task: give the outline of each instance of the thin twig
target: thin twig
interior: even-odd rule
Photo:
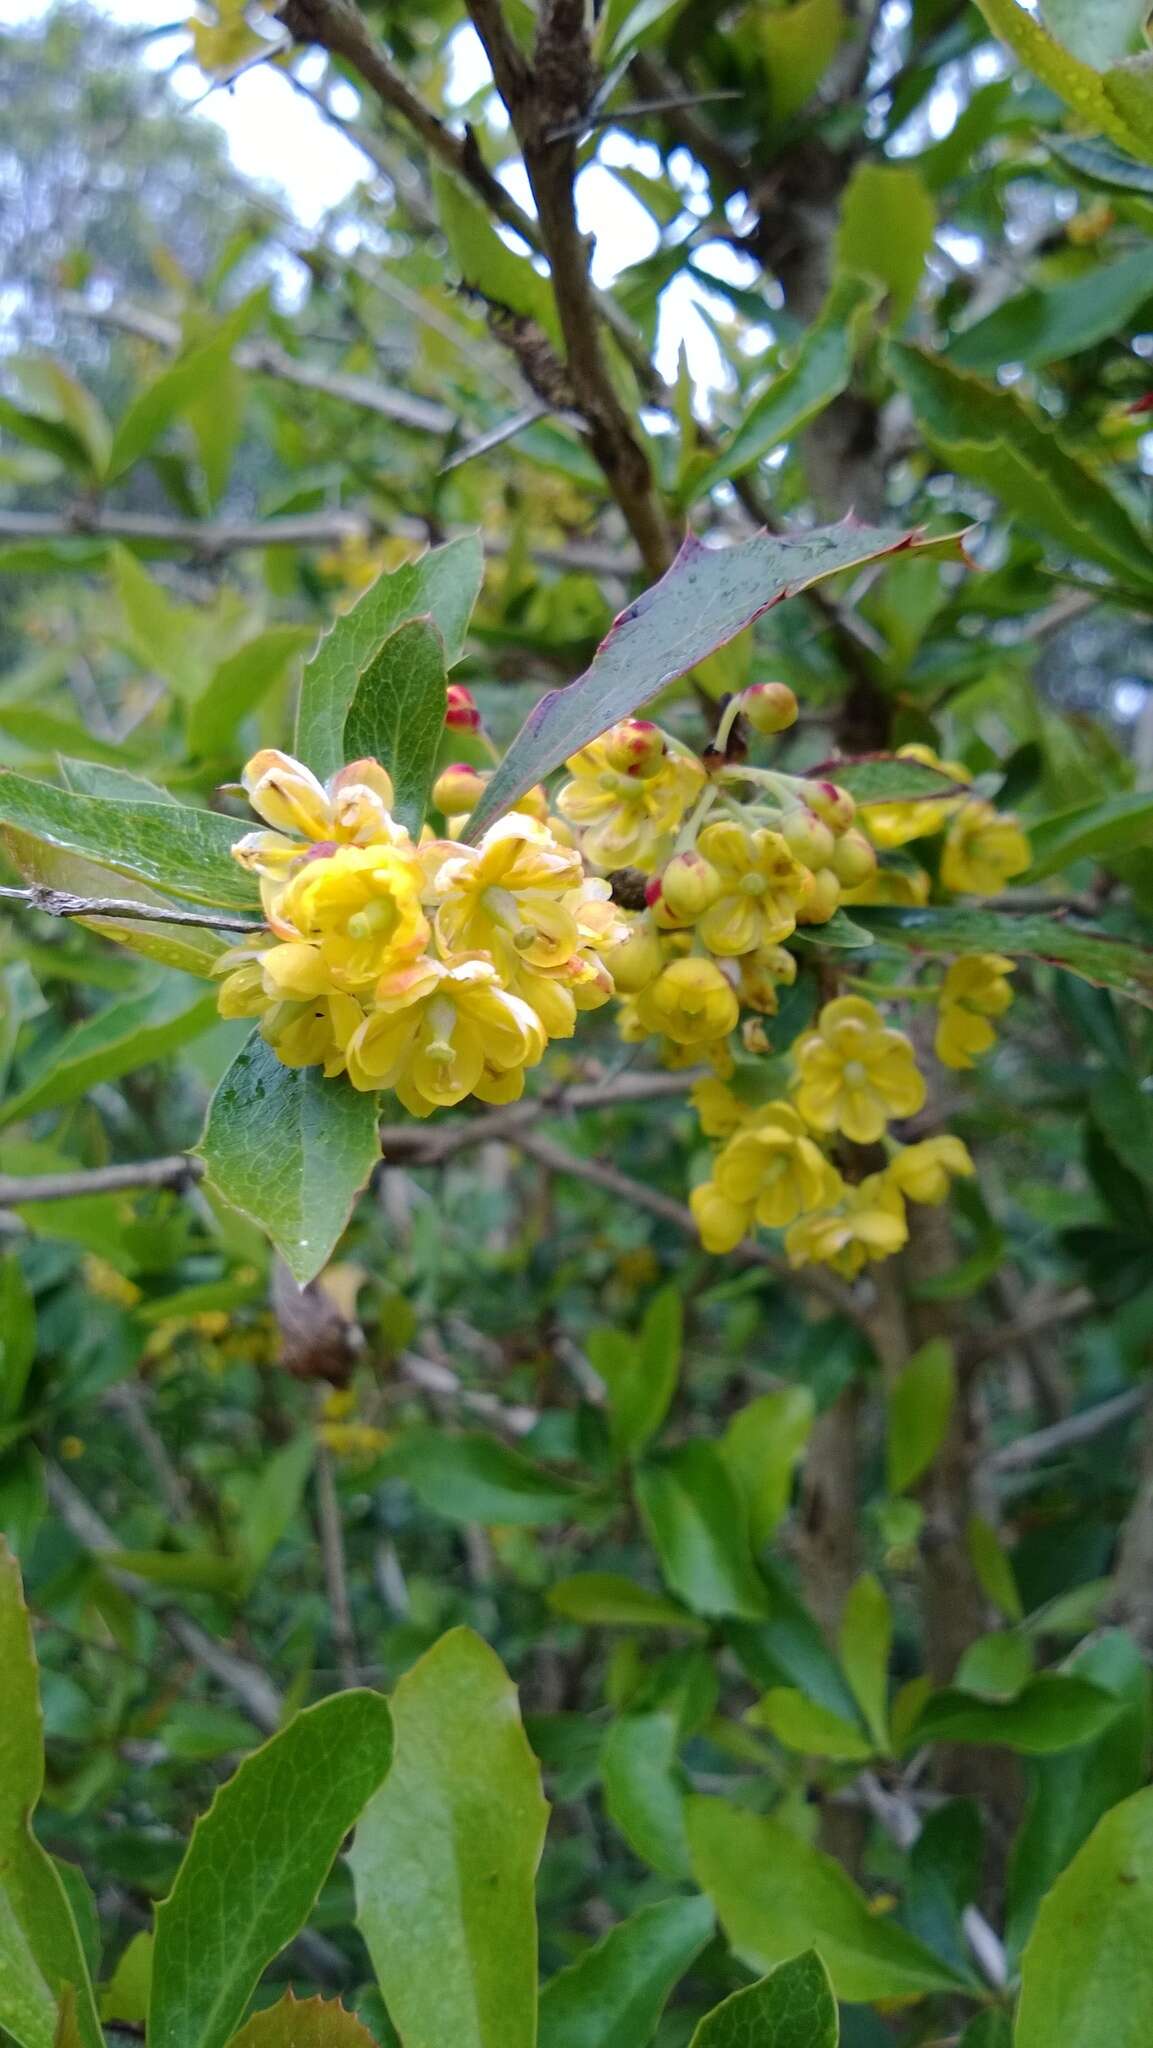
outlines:
[[[144,1387],[138,1379],[127,1379],[107,1389],[103,1398],[103,1405],[121,1417],[149,1467],[171,1522],[176,1526],[191,1520],[191,1506],[186,1482],[170,1457],[166,1445],[148,1415]]]
[[[1142,1384],[994,1450],[984,1462],[986,1470],[1001,1472],[1021,1470],[1037,1464],[1052,1455],[1088,1441],[1140,1412],[1148,1397],[1148,1389]]]
[[[319,1439],[316,1446],[315,1469],[317,1522],[329,1610],[330,1633],[342,1687],[353,1688],[361,1683],[358,1651],[349,1595],[342,1520],[336,1489],[332,1456],[326,1444]]]
[[[1089,1288],[1079,1287],[1060,1295],[1046,1297],[1025,1305],[1018,1319],[1003,1324],[993,1331],[976,1337],[966,1348],[966,1355],[971,1363],[978,1364],[1004,1351],[1017,1347],[1023,1342],[1072,1321],[1078,1321],[1093,1313],[1098,1303]]]
[[[202,1162],[194,1156],[182,1154],[148,1160],[32,1176],[0,1175],[0,1207],[10,1208],[32,1203],[149,1189],[170,1189],[181,1191],[197,1182],[204,1171]]]
[[[739,89],[716,89],[697,93],[685,92],[626,104],[616,108],[588,113],[582,120],[568,123],[551,129],[545,138],[548,143],[579,137],[596,128],[614,125],[623,120],[724,101],[742,100],[746,95]]]
[[[108,897],[84,897],[35,885],[23,888],[0,885],[0,900],[20,902],[32,909],[57,918],[109,918],[196,927],[250,934],[267,929],[259,921],[208,910],[199,911],[158,905],[147,905],[132,900]]]

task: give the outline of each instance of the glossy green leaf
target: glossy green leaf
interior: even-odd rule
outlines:
[[[976,0],[989,26],[1037,77],[1070,106],[1082,125],[1103,133],[1135,154],[1131,130],[1112,105],[1098,73],[1051,36],[1043,25],[1015,0]]]
[[[1093,4],[1086,6],[1083,0],[1042,0],[1041,16],[1050,33],[1076,57],[1097,70],[1103,70],[1117,60],[1141,51],[1145,46],[1143,33],[1149,14],[1147,0],[1093,0]]]
[[[735,1809],[719,1799],[696,1797],[687,1803],[688,1832],[696,1880],[714,1904],[735,1954],[752,1971],[766,1972],[812,1945],[823,1957],[837,1998],[854,2003],[958,1989],[956,1975],[902,1928],[871,1910],[869,1902],[837,1863],[776,1821]]]
[[[952,1346],[945,1338],[936,1338],[920,1348],[888,1388],[886,1454],[887,1482],[890,1493],[897,1495],[912,1487],[930,1466],[947,1433],[955,1397],[955,1364]]]
[[[451,667],[459,658],[484,567],[480,536],[472,533],[430,551],[394,571],[382,573],[349,610],[336,619],[304,670],[298,707],[294,753],[318,775],[325,778],[344,764],[344,727],[362,673],[400,623],[418,616],[430,616],[443,641],[446,665]]]
[[[389,771],[394,783],[396,817],[417,836],[423,823],[444,728],[446,705],[445,654],[441,636],[429,617],[406,620],[392,632],[361,672],[345,721],[343,750],[346,761],[374,757]]]
[[[539,2048],[648,2048],[668,1997],[712,1935],[714,1918],[711,1906],[701,1898],[673,1898],[642,1907],[545,1984],[540,1997]]]
[[[842,1666],[861,1712],[877,1746],[883,1749],[888,1742],[888,1674],[893,1632],[892,1612],[884,1590],[874,1574],[865,1573],[852,1585],[844,1605],[839,1635],[839,1649]]]
[[[769,1620],[757,1623],[727,1623],[725,1634],[749,1676],[762,1688],[790,1684],[851,1723],[858,1717],[855,1701],[841,1668],[810,1611],[771,1557],[763,1557],[759,1569],[769,1595]]]
[[[1111,988],[1146,1007],[1153,1007],[1153,948],[1095,931],[1087,931],[1039,912],[1011,913],[964,907],[920,908],[868,907],[857,912],[866,919],[877,940],[928,955],[947,956],[965,953],[999,951],[1018,958],[1032,958],[1063,968],[1096,985]]]
[[[152,2048],[224,2048],[244,2016],[248,2001],[264,1969],[303,1926],[344,1839],[387,1774],[393,1754],[392,1720],[385,1698],[365,1689],[336,1694],[303,1712],[243,1762],[196,1825],[169,1896],[158,1908],[147,2035]]]
[[[794,936],[797,942],[814,948],[840,951],[847,950],[855,951],[867,949],[872,942],[872,936],[867,928],[847,916],[843,910],[838,910],[823,924],[798,928]]]
[[[1140,248],[1064,283],[1037,286],[1004,301],[991,313],[953,337],[947,350],[949,360],[960,368],[993,377],[1008,362],[1039,366],[1061,361],[1129,329],[1153,292],[1153,252]]]
[[[718,1449],[702,1439],[695,1439],[638,1471],[635,1483],[638,1504],[669,1588],[699,1615],[755,1618],[768,1612],[767,1595],[753,1563],[743,1500]]]
[[[325,1080],[318,1069],[292,1069],[282,1064],[258,1033],[253,1033],[221,1080],[211,1102],[198,1151],[205,1163],[208,1183],[222,1199],[268,1234],[302,1287],[324,1267],[343,1232],[356,1199],[380,1158],[375,1095],[357,1092],[343,1079]]]
[[[254,882],[230,857],[230,848],[246,829],[243,821],[183,805],[132,803],[90,796],[0,770],[0,827],[7,826],[126,876],[154,884],[174,896],[233,910],[259,910]],[[133,892],[108,885],[104,893],[131,897]]]
[[[648,1304],[639,1335],[635,1338],[614,1328],[589,1332],[588,1358],[608,1389],[610,1428],[614,1446],[622,1457],[635,1457],[660,1427],[675,1392],[681,1357],[682,1307],[679,1292],[672,1286],[659,1290]]]
[[[5,1676],[5,1709],[0,1721],[0,2025],[21,2048],[53,2048],[63,1995],[69,1987],[74,1999],[72,2025],[81,2048],[104,2048],[78,1927],[57,1867],[32,1832],[31,1819],[42,1793],[44,1778],[42,1716],[31,1622],[24,1600],[19,1570],[5,1543],[0,1543],[0,1655]]]
[[[1153,1946],[1148,1939],[1153,1917],[1153,1788],[1146,1788],[1107,1812],[1042,1903],[1022,1960],[1020,1997],[1013,2048],[1085,2048],[1145,2048],[1153,2032]]]
[[[1125,853],[1134,847],[1148,845],[1153,834],[1153,793],[1146,791],[1124,791],[1105,799],[1076,806],[1028,826],[1033,862],[1026,879],[1030,884],[1049,877],[1081,859],[1094,858],[1108,863],[1109,856]]]
[[[216,334],[188,350],[134,396],[116,427],[106,471],[109,481],[121,475],[151,449],[169,426],[198,400],[210,394],[230,360],[233,349],[263,310],[266,294],[264,289],[249,296],[222,321]]]
[[[932,1694],[913,1727],[908,1746],[930,1741],[984,1744],[1000,1743],[1028,1755],[1043,1755],[1092,1740],[1108,1725],[1116,1713],[1116,1703],[1111,1694],[1081,1678],[1045,1671],[1030,1681],[1012,1701],[981,1700],[954,1687]]]
[[[589,1497],[583,1488],[554,1473],[545,1472],[516,1449],[480,1432],[449,1434],[442,1429],[409,1428],[388,1453],[389,1470],[404,1478],[427,1508],[451,1521],[492,1525],[541,1525],[569,1519]]]
[[[887,293],[889,319],[898,326],[913,306],[933,240],[937,206],[915,167],[868,160],[857,163],[844,195],[836,245],[837,261],[843,268],[876,279]]]
[[[865,1762],[875,1754],[878,1745],[863,1732],[859,1724],[847,1720],[833,1710],[810,1699],[793,1687],[772,1688],[745,1716],[752,1724],[764,1728],[788,1748],[804,1755],[824,1757],[841,1762]]]
[[[352,1855],[359,1924],[387,2006],[407,2048],[534,2048],[537,2022],[537,1943],[534,1884],[547,1818],[538,1765],[524,1736],[514,1687],[494,1652],[468,1629],[454,1629],[401,1679],[393,1699],[398,1758],[390,1778],[364,1814]]]
[[[468,838],[475,839],[487,825],[553,769],[620,718],[625,717],[731,639],[777,603],[839,571],[915,547],[955,559],[959,548],[956,539],[928,540],[909,528],[872,529],[848,520],[839,525],[784,538],[763,534],[729,547],[711,548],[690,533],[666,574],[617,617],[587,671],[564,689],[547,694],[531,713],[496,772],[469,823]]]
[[[93,860],[0,822],[0,841],[25,882],[89,897],[108,897],[156,907],[159,914],[174,907],[187,909],[173,897],[134,877],[127,885],[121,876]],[[74,921],[114,943],[124,953],[139,953],[157,964],[206,978],[227,944],[223,935],[209,928],[177,926],[158,920],[93,915]],[[109,958],[103,964],[114,971],[112,986],[123,986],[123,975],[131,966]],[[101,769],[100,774],[113,775],[115,770]]]
[[[0,1259],[0,1424],[11,1421],[19,1413],[28,1379],[36,1354],[36,1309],[19,1261],[12,1252]]]
[[[752,1544],[756,1550],[769,1540],[787,1511],[793,1475],[809,1437],[816,1409],[810,1389],[798,1385],[782,1388],[758,1397],[732,1416],[720,1441],[719,1449],[745,1503]]]
[[[831,759],[805,771],[806,776],[816,780],[832,780],[854,797],[858,807],[938,798],[956,794],[959,786],[951,777],[920,761],[895,754],[877,753],[842,759]]]
[[[266,695],[287,676],[296,658],[313,642],[313,633],[307,626],[277,625],[257,634],[216,666],[207,683],[188,710],[188,744],[194,752],[209,759],[226,753],[241,722],[257,707]]]
[[[559,1581],[550,1588],[548,1596],[550,1608],[564,1618],[588,1625],[633,1628],[673,1628],[691,1635],[704,1634],[703,1626],[695,1617],[666,1597],[651,1591],[629,1578],[607,1573],[581,1573]]]
[[[376,2039],[361,2020],[336,1999],[312,1998],[300,2000],[289,1990],[281,1999],[255,2013],[233,2038],[232,2048],[376,2048]]]
[[[808,1950],[779,1965],[758,1982],[732,1994],[702,2020],[692,2038],[690,2048],[838,2048],[840,2033],[837,2005],[827,1969],[816,1950]]]
[[[0,1105],[0,1125],[23,1119],[43,1109],[76,1100],[94,1086],[161,1059],[211,1027],[218,1015],[215,995],[198,991],[191,994],[187,985],[169,984],[161,989],[107,1005],[53,1043],[43,1059],[41,1071]]]
[[[676,1763],[682,1737],[675,1713],[660,1709],[622,1714],[610,1726],[601,1753],[601,1775],[606,1814],[637,1856],[660,1874],[677,1880],[688,1878],[690,1869],[684,1818],[684,1783]]]
[[[954,1679],[956,1689],[988,1700],[1005,1701],[1016,1698],[1033,1677],[1033,1647],[1026,1633],[1003,1630],[980,1637],[967,1648],[957,1667]]]
[[[879,297],[879,289],[860,276],[842,272],[834,282],[824,308],[812,325],[806,328],[786,369],[756,398],[727,443],[701,475],[693,479],[693,497],[705,497],[716,484],[741,475],[770,452],[802,430],[849,385],[863,328]],[[765,26],[789,20],[796,9],[787,14],[765,16]]]
[[[1066,448],[1057,433],[1038,418],[1014,391],[999,389],[916,347],[890,344],[890,362],[929,442],[957,472],[994,492],[1005,512],[1026,520],[1077,559],[1098,563],[1114,574],[1143,587],[1153,581],[1153,553],[1122,502],[1099,477]]]
[[[439,218],[456,267],[466,288],[480,295],[492,305],[534,323],[558,345],[561,339],[560,325],[550,282],[535,269],[530,257],[511,248],[494,225],[488,207],[454,175],[434,165],[432,179]]]

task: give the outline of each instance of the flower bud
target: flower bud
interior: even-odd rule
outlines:
[[[660,770],[666,751],[665,736],[651,720],[625,719],[617,723],[605,734],[603,743],[604,757],[612,770],[642,779],[649,779]]]
[[[459,817],[471,813],[479,802],[485,787],[485,778],[469,763],[455,763],[443,769],[433,785],[432,802],[446,817]]]
[[[839,905],[841,894],[841,883],[831,867],[821,867],[811,875],[811,885],[797,911],[797,924],[819,924],[827,922],[833,915]]]
[[[875,872],[877,864],[876,853],[871,843],[859,829],[849,829],[835,843],[830,864],[839,881],[846,888],[858,887],[868,881]]]
[[[831,781],[808,783],[806,791],[809,806],[829,827],[834,834],[842,833],[852,824],[856,814],[856,804],[850,793]]]
[[[684,924],[692,922],[720,898],[722,891],[722,878],[713,863],[693,849],[673,856],[664,867],[660,879],[660,910],[677,923]]]
[[[814,870],[826,866],[830,861],[835,843],[832,831],[812,809],[802,807],[785,814],[780,831],[791,853],[805,866]]]
[[[481,723],[481,715],[471,691],[464,684],[448,683],[445,723],[448,728],[456,730],[477,730]]]
[[[664,956],[659,937],[649,920],[643,916],[629,919],[629,937],[606,953],[605,962],[619,994],[632,995],[647,987],[660,972],[664,964]]]
[[[741,695],[741,711],[756,732],[768,736],[785,731],[795,723],[798,715],[797,700],[789,685],[778,681],[750,685]]]

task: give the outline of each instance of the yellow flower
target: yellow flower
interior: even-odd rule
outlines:
[[[796,981],[797,967],[795,956],[782,947],[775,945],[757,949],[740,957],[738,964],[741,997],[746,1005],[764,1015],[775,1015],[778,1008],[777,990],[780,985],[790,986]]]
[[[503,817],[485,833],[477,846],[456,846],[435,870],[433,888],[440,900],[434,921],[438,945],[446,961],[478,953],[488,954],[502,971],[512,954],[534,969],[559,968],[579,948],[578,920],[567,898],[584,883],[580,854],[557,845],[546,825],[516,811]],[[609,895],[607,882],[586,885]]]
[[[294,866],[278,893],[269,921],[282,940],[308,942],[318,947],[332,986],[347,990],[358,990],[420,953],[428,943],[429,927],[420,904],[425,875],[414,850],[384,843],[339,847],[306,855]]]
[[[646,721],[623,721],[566,762],[572,779],[559,791],[556,804],[563,817],[579,828],[585,858],[608,870],[627,864],[650,868],[660,862],[689,807],[704,785],[706,772],[697,757],[670,749],[664,735]]]
[[[623,995],[633,995],[649,985],[660,972],[665,962],[665,954],[660,937],[646,913],[625,913],[621,921],[622,939],[606,954],[606,963],[616,988]]]
[[[874,845],[881,848],[895,848],[915,839],[931,836],[939,831],[962,799],[945,797],[909,802],[870,804],[861,811],[861,819]],[[961,783],[969,784],[973,777],[963,764],[943,760],[928,746],[912,743],[897,749],[899,757],[918,761]]]
[[[890,1118],[911,1116],[924,1105],[925,1083],[916,1066],[912,1046],[904,1034],[886,1027],[874,1005],[862,998],[849,996],[837,998],[823,1007],[814,1030],[801,1037],[792,1048],[796,1072],[795,1100],[800,1113],[811,1127],[822,1132],[840,1131],[854,1142],[865,1144],[879,1140]]]
[[[393,785],[387,772],[375,759],[364,759],[345,765],[324,784],[305,766],[277,749],[262,749],[247,762],[242,779],[252,808],[274,829],[245,835],[232,846],[233,858],[271,883],[281,883],[289,867],[311,845],[409,844],[409,834],[392,819]]]
[[[898,1188],[882,1174],[870,1176],[855,1186],[847,1187],[838,1208],[801,1217],[787,1232],[784,1245],[790,1264],[795,1267],[813,1263],[826,1264],[846,1278],[853,1279],[868,1260],[881,1260],[898,1252],[907,1241],[908,1233],[904,1201]]]
[[[393,1089],[406,1109],[421,1118],[437,1107],[452,1106],[473,1092],[485,1101],[513,1100],[523,1087],[523,1069],[539,1062],[546,1046],[546,1033],[536,1012],[521,998],[502,988],[490,962],[472,959],[451,967],[427,958],[381,980],[374,993],[374,1007],[346,1048],[349,1078],[359,1090]]]
[[[989,1019],[1001,1015],[1011,1004],[1014,996],[1006,977],[1015,970],[1015,961],[998,953],[966,956],[951,963],[941,987],[934,1050],[942,1064],[956,1070],[968,1069],[994,1045],[996,1034]]]
[[[749,1114],[748,1108],[719,1077],[711,1075],[700,1079],[692,1086],[689,1099],[696,1111],[702,1132],[708,1137],[727,1138],[739,1129]]]
[[[733,1203],[723,1195],[714,1182],[706,1182],[693,1189],[690,1195],[690,1206],[704,1249],[710,1253],[721,1254],[732,1250],[746,1234],[752,1220],[752,1206]]]
[[[752,1204],[757,1221],[768,1228],[784,1228],[802,1213],[827,1207],[839,1197],[842,1179],[807,1132],[797,1112],[786,1102],[772,1102],[765,1104],[723,1148],[714,1167],[714,1182],[723,1196],[735,1204]]]
[[[722,894],[697,920],[696,933],[709,951],[723,957],[739,956],[760,947],[776,945],[795,931],[798,907],[811,886],[807,870],[797,861],[779,833],[763,828],[750,832],[738,822],[718,821],[706,826],[698,841],[699,852],[713,865],[720,877]]]
[[[141,1289],[108,1260],[96,1254],[84,1254],[82,1262],[82,1270],[85,1286],[90,1294],[125,1308],[133,1308],[141,1300]]]
[[[919,867],[899,868],[892,866],[878,866],[868,880],[854,887],[842,889],[841,901],[845,905],[893,905],[919,907],[928,903],[931,885],[929,873]]]
[[[345,1071],[344,1047],[365,1016],[360,1001],[336,985],[319,946],[303,943],[283,943],[255,952],[239,948],[221,958],[212,969],[222,982],[218,1000],[219,1013],[226,1018],[259,1017],[261,1034],[284,1064],[295,1067],[321,1065],[329,1077]]]
[[[1009,880],[1029,868],[1031,857],[1028,839],[1013,817],[998,814],[993,805],[977,798],[965,802],[949,828],[941,859],[941,881],[952,892],[989,896],[996,895]]]
[[[952,1134],[943,1134],[909,1146],[898,1148],[885,1168],[886,1176],[909,1201],[937,1206],[946,1199],[953,1178],[972,1176],[975,1170],[972,1158],[964,1142]]]
[[[739,1003],[731,985],[716,963],[697,956],[672,961],[652,983],[635,997],[636,1015],[647,1031],[663,1034],[682,1046],[698,1046],[727,1037],[739,1021]]]

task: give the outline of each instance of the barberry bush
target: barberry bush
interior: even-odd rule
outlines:
[[[0,369],[0,898],[0,2031],[22,2048],[818,2048],[1143,2048],[1153,2036],[1153,1434],[1148,1401],[1153,1197],[1148,441],[1153,133],[1143,6],[802,0],[754,6],[431,0],[421,11],[344,0],[210,1],[156,38],[71,8],[0,42],[16,150],[2,144],[5,357]],[[365,176],[316,228],[232,170],[187,97],[248,89],[256,72],[302,140],[336,128]],[[586,231],[596,193],[642,217],[649,252],[614,274]],[[668,324],[689,297],[696,339],[672,361]]]

